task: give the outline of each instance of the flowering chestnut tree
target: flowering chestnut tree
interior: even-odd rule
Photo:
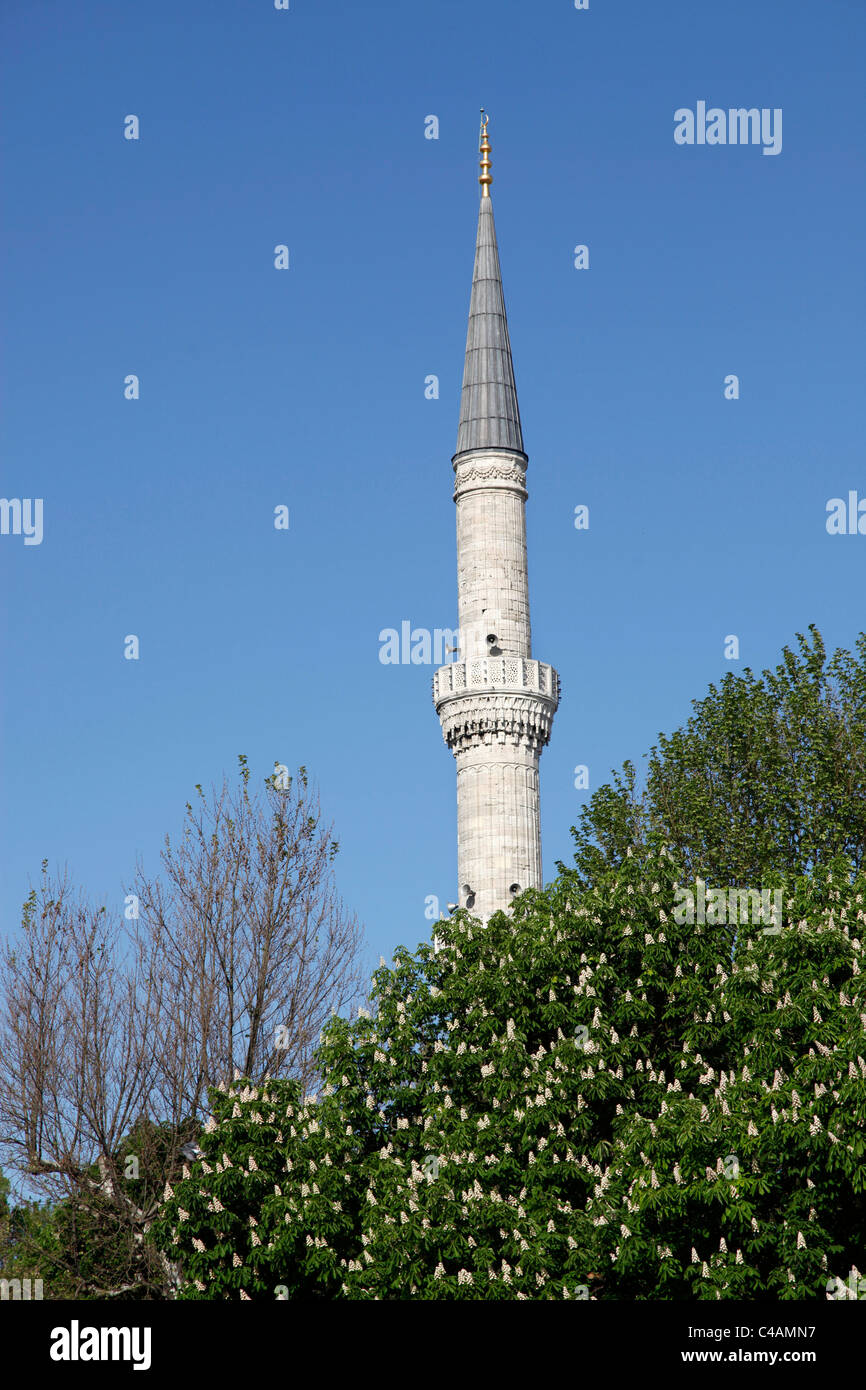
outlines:
[[[523,894],[510,915],[498,914],[484,927],[463,912],[436,924],[436,939],[375,972],[370,1012],[327,1024],[318,1055],[322,1091],[304,1099],[287,1081],[237,1082],[212,1096],[213,1111],[197,1158],[165,1198],[158,1237],[183,1270],[182,1297],[419,1299],[824,1299],[861,1263],[866,1233],[866,997],[862,962],[866,879],[842,859],[812,876],[779,881],[784,909],[779,923],[680,922],[677,870],[665,851],[634,852],[590,886],[565,869],[551,889]]]

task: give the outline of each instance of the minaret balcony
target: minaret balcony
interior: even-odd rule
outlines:
[[[434,673],[434,706],[453,695],[466,695],[476,691],[486,695],[500,690],[505,694],[525,694],[546,695],[556,708],[559,703],[559,676],[547,662],[533,662],[525,656],[480,656],[470,662],[451,662],[446,666],[442,666]]]
[[[559,702],[560,686],[558,674],[550,664],[527,658],[505,655],[494,657],[485,657],[447,664],[433,674],[433,700],[437,708],[450,697],[472,693],[531,693],[546,696],[556,709]]]
[[[557,672],[547,663],[508,655],[473,659],[440,667],[433,676],[433,697],[445,741],[456,757],[493,744],[524,745],[535,759],[549,740],[554,714],[559,702],[560,684]]]

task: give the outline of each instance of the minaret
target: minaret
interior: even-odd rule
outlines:
[[[460,642],[458,660],[437,670],[433,679],[433,698],[445,739],[457,763],[458,845],[458,904],[485,921],[526,887],[542,885],[539,794],[539,757],[548,740],[559,699],[559,679],[552,666],[532,659],[525,522],[527,456],[524,451],[490,193],[490,146],[485,115],[481,127],[481,192],[457,445],[454,457]]]

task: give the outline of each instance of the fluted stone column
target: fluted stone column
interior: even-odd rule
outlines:
[[[459,627],[465,636],[464,659],[487,655],[494,645],[511,654],[529,657],[531,653],[525,514],[525,456],[510,451],[484,450],[465,453],[456,459],[454,500],[457,504],[458,603]],[[498,640],[493,645],[487,639],[493,635]]]

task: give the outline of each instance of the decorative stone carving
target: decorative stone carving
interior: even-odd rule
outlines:
[[[439,669],[433,676],[433,697],[445,740],[456,756],[471,746],[505,742],[530,748],[538,755],[549,740],[553,717],[559,702],[560,688],[557,672],[548,664],[523,658],[505,656],[500,658],[484,658],[447,665]]]
[[[467,492],[499,486],[518,490],[525,501],[528,494],[525,486],[526,464],[519,461],[516,457],[500,456],[488,461],[477,455],[454,462],[455,478],[454,500],[456,501]]]
[[[474,692],[460,697],[453,697],[438,708],[445,742],[456,756],[470,747],[506,742],[531,749],[537,756],[549,741],[555,705],[541,696],[481,695]]]
[[[560,687],[558,674],[549,664],[523,657],[506,655],[499,657],[485,657],[447,664],[436,671],[433,677],[433,700],[438,712],[441,703],[449,696],[469,690],[482,689],[492,692],[533,692],[547,696],[555,709],[559,703]]]

